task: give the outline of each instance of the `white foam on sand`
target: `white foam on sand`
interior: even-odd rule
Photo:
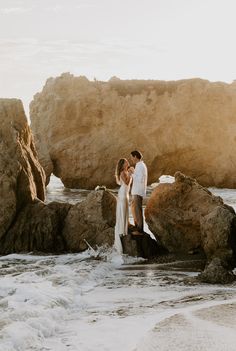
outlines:
[[[157,346],[155,326],[162,321],[176,314],[186,315],[194,306],[197,310],[212,304],[219,305],[236,298],[236,286],[223,287],[203,285],[193,286],[183,284],[183,278],[197,273],[166,271],[160,270],[158,265],[139,264],[139,260],[125,256],[119,257],[111,250],[100,249],[97,256],[89,250],[81,254],[53,256],[11,255],[0,258],[0,347],[0,351],[56,350],[95,350],[99,351],[110,350],[153,350],[153,345]],[[168,336],[163,336],[162,341],[158,340],[158,350],[166,350],[164,338],[169,346]],[[187,338],[193,322],[188,316],[185,337]],[[180,332],[174,323],[169,329],[174,333]],[[192,336],[192,344],[197,346],[197,340]]]
[[[160,350],[165,351],[169,350],[178,351],[176,350],[186,351],[190,350],[195,351],[225,351],[234,351],[236,338],[235,333],[236,320],[235,316],[236,308],[236,300],[235,298],[228,301],[218,301],[208,302],[195,306],[182,309],[171,315],[165,316],[158,321],[155,326],[140,342],[135,348],[134,351]],[[230,323],[226,322],[230,319]]]

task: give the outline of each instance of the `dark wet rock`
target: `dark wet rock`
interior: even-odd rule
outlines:
[[[63,229],[63,237],[67,245],[68,250],[73,252],[82,251],[88,248],[88,244],[95,249],[98,246],[105,245],[112,246],[114,242],[114,232],[116,208],[116,197],[111,192],[103,190],[92,191],[83,202],[75,205],[71,208],[65,221],[65,225]]]
[[[225,284],[232,283],[235,279],[236,281],[236,277],[233,273],[225,263],[225,262],[218,258],[213,258],[211,262],[206,266],[204,271],[200,274],[198,278],[202,282],[213,284]]]
[[[236,234],[234,226],[235,219],[236,217],[234,211],[231,211],[232,208],[221,206],[216,206],[211,212],[200,219],[201,241],[203,249],[208,259],[209,260],[215,257],[217,257],[224,261],[232,263],[233,259],[234,247],[235,246],[230,244],[232,239]]]
[[[149,260],[148,259],[148,263],[160,264],[159,269],[171,269],[175,270],[186,271],[197,272],[197,271],[201,272],[204,270],[206,263],[206,259],[203,255],[199,254],[194,255],[188,255],[172,254],[166,253],[153,258]]]
[[[1,238],[0,245],[0,254],[7,254],[15,252],[34,252],[36,251],[50,253],[59,253],[67,251],[67,245],[62,235],[62,231],[65,217],[67,216],[68,212],[72,205],[64,203],[58,203],[54,202],[47,205],[39,201],[32,204],[26,205],[20,212],[8,232]]]
[[[124,254],[135,257],[141,257],[151,259],[151,258],[159,256],[166,252],[166,251],[156,240],[152,239],[150,235],[146,233],[144,233],[140,235],[133,235],[132,232],[136,231],[135,227],[133,225],[129,225],[129,234],[125,236],[122,236],[121,238],[123,249]]]
[[[139,251],[138,248],[137,242],[131,234],[127,234],[129,235],[122,236],[121,239],[123,249],[123,253],[129,255],[129,256],[138,257],[142,257],[142,256]]]
[[[91,192],[84,201],[75,205],[54,202],[47,204],[40,201],[36,201],[32,204],[28,204],[21,210],[10,228],[0,241],[0,253],[5,254],[15,252],[26,252],[37,251],[51,253],[74,252],[79,252],[86,249],[91,245],[94,249],[97,246],[105,245],[112,246],[114,241],[114,228],[115,222],[116,200],[113,194],[107,191],[102,190]]]

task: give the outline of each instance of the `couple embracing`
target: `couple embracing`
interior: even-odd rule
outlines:
[[[114,246],[118,253],[122,254],[123,250],[121,240],[121,236],[128,234],[129,212],[129,193],[131,188],[132,201],[131,204],[131,210],[134,221],[135,228],[136,230],[131,234],[136,235],[142,235],[143,231],[143,215],[142,206],[143,198],[146,194],[147,178],[147,168],[145,164],[142,159],[142,154],[136,150],[131,152],[131,160],[135,167],[131,167],[127,159],[121,158],[118,162],[116,168],[116,181],[120,188],[118,194],[116,213],[115,238]]]

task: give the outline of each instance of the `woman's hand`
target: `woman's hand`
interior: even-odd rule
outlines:
[[[134,167],[129,167],[128,170],[129,174],[133,174],[134,172]]]

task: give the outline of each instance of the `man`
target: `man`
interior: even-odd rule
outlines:
[[[143,233],[143,215],[142,206],[143,198],[146,194],[147,180],[147,168],[145,164],[142,160],[142,154],[136,150],[131,152],[131,159],[135,166],[135,168],[133,171],[133,182],[131,192],[132,198],[131,207],[131,211],[134,219],[134,223],[138,231],[135,231],[131,234],[137,235]]]

